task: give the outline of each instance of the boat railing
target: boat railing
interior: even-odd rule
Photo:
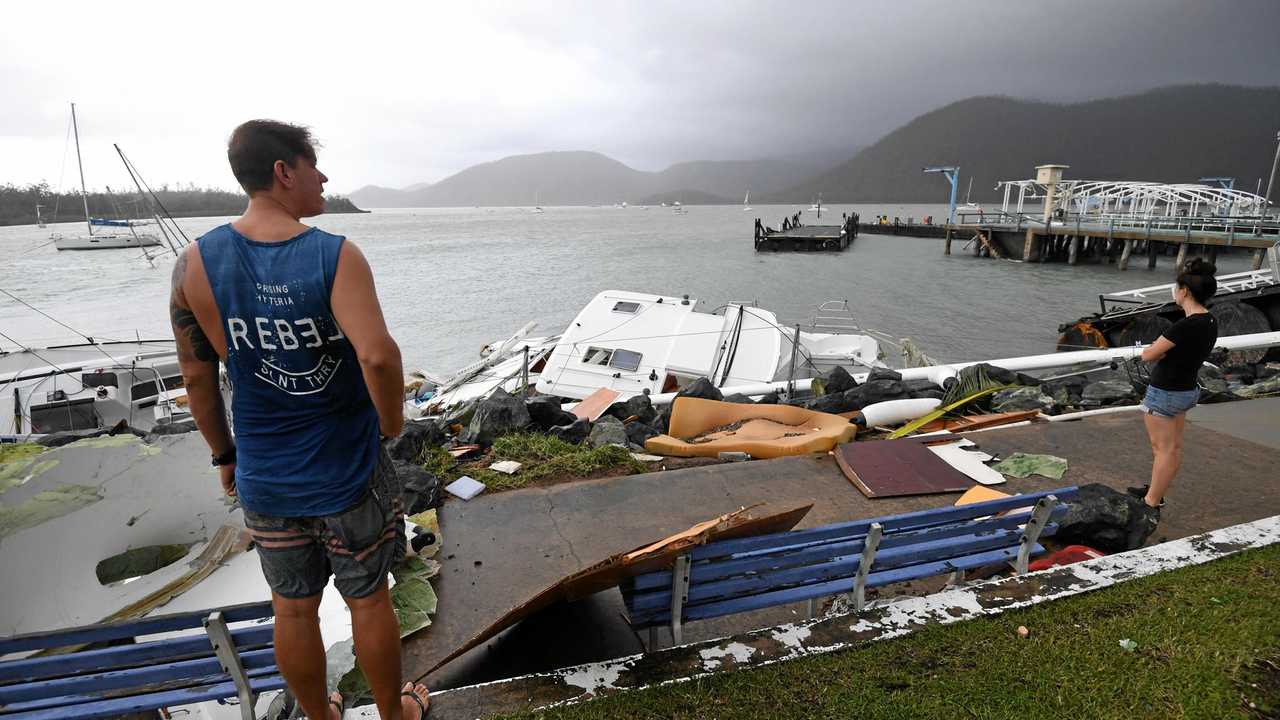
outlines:
[[[982,210],[956,210],[957,225],[991,225],[1012,226],[1016,229],[1032,227],[1056,228],[1113,232],[1138,230],[1166,234],[1170,231],[1201,234],[1211,233],[1226,236],[1229,244],[1235,238],[1280,237],[1280,219],[1255,215],[1234,216],[1212,215],[1137,215],[1122,213],[1073,213],[1054,217],[1047,221],[1041,216],[998,209]]]
[[[1165,283],[1152,286],[1102,294],[1098,296],[1102,313],[1107,314],[1123,307],[1130,309],[1134,306],[1162,305],[1169,301],[1173,283]],[[1216,276],[1218,293],[1225,293],[1259,289],[1279,285],[1280,281],[1271,270],[1252,270]]]
[[[833,334],[856,334],[862,332],[854,318],[847,299],[835,299],[822,302],[810,319],[808,324],[812,332],[821,332]]]

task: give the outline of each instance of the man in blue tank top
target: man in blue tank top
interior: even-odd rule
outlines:
[[[397,436],[403,427],[400,351],[385,326],[368,263],[355,244],[298,221],[323,213],[326,176],[317,169],[314,145],[307,128],[258,119],[238,126],[229,140],[228,156],[233,173],[250,198],[245,215],[202,236],[175,260],[170,312],[191,412],[212,453],[225,493],[239,499],[272,595],[275,614],[275,656],[282,675],[308,718],[341,718],[344,700],[336,691],[326,698],[326,663],[317,613],[329,576],[351,610],[355,651],[382,718],[421,720],[427,709],[427,688],[408,682],[402,688],[399,630],[388,591],[387,574],[406,554],[399,481],[379,439]],[[225,364],[232,391],[233,435],[219,389],[218,360]]]

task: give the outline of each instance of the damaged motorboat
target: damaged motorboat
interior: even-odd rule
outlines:
[[[506,340],[483,347],[481,359],[447,379],[417,370],[406,382],[406,416],[415,418],[439,415],[467,403],[483,399],[499,388],[511,393],[527,388],[570,400],[580,400],[603,388],[615,391],[620,402],[640,394],[674,393],[705,377],[720,387],[817,377],[837,367],[864,370],[881,366],[879,342],[869,335],[849,332],[815,332],[784,326],[773,312],[745,303],[728,303],[710,312],[700,311],[697,299],[607,289],[594,297],[559,336],[530,337],[532,322]]]
[[[121,422],[141,430],[190,418],[173,339],[86,343],[0,352],[0,431],[0,438],[23,439],[48,433],[109,428]]]

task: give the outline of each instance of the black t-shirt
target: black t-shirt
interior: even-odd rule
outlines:
[[[1178,320],[1162,335],[1175,345],[1166,355],[1157,362],[1151,374],[1151,386],[1170,391],[1188,391],[1196,388],[1199,368],[1213,349],[1218,336],[1217,320],[1209,313],[1201,313]]]

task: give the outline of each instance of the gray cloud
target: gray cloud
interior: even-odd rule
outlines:
[[[646,170],[683,160],[745,158],[865,144],[924,111],[973,95],[999,94],[1064,102],[1127,93],[1173,83],[1276,84],[1280,67],[1280,4],[1272,0],[1213,2],[1154,0],[1045,2],[908,0],[895,2],[720,2],[376,4],[310,5],[305,15],[257,4],[224,3],[197,11],[182,5],[85,5],[64,9],[53,33],[45,7],[7,8],[0,32],[0,93],[7,99],[0,117],[0,182],[58,181],[68,100],[79,101],[91,185],[124,183],[109,143],[118,140],[153,182],[182,181],[230,187],[221,143],[239,120],[267,115],[311,124],[325,143],[322,161],[337,191],[374,183],[396,186],[439,178],[474,163],[518,153],[558,149],[595,149]]]

